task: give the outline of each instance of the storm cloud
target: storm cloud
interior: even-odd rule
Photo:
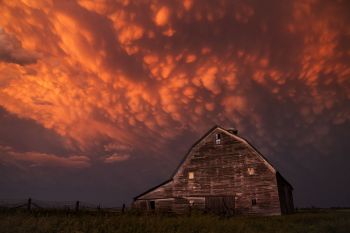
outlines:
[[[299,161],[306,159],[315,160],[326,161],[333,156],[333,151],[349,151],[345,144],[339,144],[340,131],[350,126],[350,51],[349,4],[345,1],[197,1],[193,0],[173,1],[82,1],[26,1],[2,2],[0,11],[5,13],[0,20],[0,88],[0,106],[13,117],[34,122],[58,137],[65,153],[40,152],[41,146],[23,152],[12,157],[13,161],[41,161],[40,166],[56,163],[64,167],[79,158],[79,167],[87,171],[92,166],[126,166],[130,175],[137,166],[138,161],[157,161],[155,167],[165,162],[168,170],[151,174],[161,180],[161,175],[168,174],[191,143],[214,124],[238,128],[239,133],[250,139],[296,183],[304,187],[296,171],[300,169],[300,174],[307,174],[313,169]],[[11,150],[16,151],[16,146],[3,142],[1,149],[11,145]],[[308,203],[309,197],[305,194],[301,203]],[[6,156],[7,162],[12,156]]]

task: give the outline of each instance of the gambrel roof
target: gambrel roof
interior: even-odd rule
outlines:
[[[289,186],[293,189],[293,186],[279,173],[263,154],[256,148],[246,139],[235,134],[221,127],[222,126],[215,125],[205,134],[192,145],[175,170],[172,174],[170,178],[158,185],[146,191],[135,197],[134,196],[134,200],[135,200],[144,195],[172,181],[175,175],[176,175],[180,168],[188,157],[191,152],[194,148],[196,146],[207,137],[214,131],[218,129],[223,132],[227,134],[233,138],[245,144],[256,152],[256,154],[266,165],[271,171],[277,175]]]

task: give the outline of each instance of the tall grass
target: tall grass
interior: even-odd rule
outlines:
[[[99,212],[94,213],[82,212],[78,213],[58,211],[43,211],[30,213],[23,211],[2,211],[0,214],[0,233],[24,233],[29,232],[42,233],[46,232],[55,233],[91,233],[114,232],[127,233],[131,232],[136,233],[146,232],[153,233],[209,233],[220,232],[227,233],[231,232],[244,233],[304,233],[330,233],[334,232],[345,233],[350,233],[350,212],[344,211],[332,211],[316,213],[301,213],[285,216],[263,217],[237,217],[225,218],[211,215],[193,214],[190,216],[168,216],[152,214],[137,214],[133,213],[119,214],[115,214]]]

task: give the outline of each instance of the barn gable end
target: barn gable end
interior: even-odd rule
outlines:
[[[273,215],[291,212],[292,210],[290,203],[292,203],[291,192],[292,188],[285,180],[265,158],[262,154],[258,151],[246,140],[218,126],[215,126],[191,147],[189,151],[173,174],[172,178],[160,185],[134,198],[134,207],[141,208],[141,202],[147,203],[148,209],[163,209],[174,212],[183,212],[189,209],[194,208],[239,214],[250,214]],[[289,202],[288,209],[284,203],[283,198]]]

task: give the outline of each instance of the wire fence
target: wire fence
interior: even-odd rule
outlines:
[[[102,207],[102,206],[86,202],[78,201],[45,201],[29,198],[27,199],[0,199],[0,209],[12,210],[13,209],[41,210],[57,210],[80,211],[103,211],[120,213],[124,213],[127,209],[124,203],[122,206],[114,207]]]

